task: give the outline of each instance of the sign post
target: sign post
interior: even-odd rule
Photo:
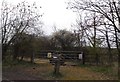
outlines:
[[[61,61],[57,58],[55,61],[54,72],[55,75],[59,74],[60,62]]]
[[[79,59],[82,60],[82,64],[85,64],[85,56],[83,52],[79,54]]]

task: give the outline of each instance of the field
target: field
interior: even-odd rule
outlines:
[[[3,80],[117,80],[118,78],[118,74],[117,76],[118,70],[117,72],[118,68],[117,70],[118,65],[115,63],[116,64],[112,67],[107,67],[95,66],[83,65],[73,62],[75,63],[71,62],[64,62],[67,64],[64,66],[60,66],[60,74],[57,76],[56,77],[53,73],[54,69],[54,65],[50,64],[48,59],[35,59],[35,64],[32,64],[28,62],[24,61],[18,62],[20,61],[15,62],[15,63],[10,65],[9,63],[9,65],[5,64],[3,64]]]

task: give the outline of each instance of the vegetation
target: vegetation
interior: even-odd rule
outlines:
[[[96,0],[74,0],[70,2],[68,2],[68,6],[67,9],[71,9],[79,14],[78,19],[76,19],[76,24],[72,24],[73,30],[74,31],[69,31],[65,29],[58,30],[55,26],[56,31],[55,29],[53,33],[54,34],[48,35],[50,36],[42,34],[44,33],[41,28],[43,24],[41,18],[42,20],[42,13],[37,12],[41,10],[41,6],[39,7],[36,6],[36,3],[30,4],[27,2],[22,2],[13,6],[3,1],[1,11],[1,22],[2,42],[1,40],[2,46],[2,51],[3,69],[8,70],[10,66],[11,68],[12,66],[14,70],[18,65],[18,70],[21,69],[25,68],[24,72],[28,72],[32,71],[30,75],[34,74],[40,76],[45,79],[63,79],[68,80],[85,79],[90,79],[94,76],[95,78],[92,79],[98,79],[100,76],[100,79],[112,79],[117,78],[117,72],[120,72],[115,70],[119,69],[119,67],[117,62],[120,62],[120,36],[119,38],[120,31],[120,27],[119,29],[120,23],[120,10],[119,6],[120,2],[119,1],[109,0],[100,0],[102,1]],[[46,56],[48,52],[55,53],[57,50],[60,54],[64,54],[65,57],[72,57],[75,59],[71,60],[72,59],[67,58],[70,62],[75,63],[73,60],[78,60],[77,61],[77,66],[75,67],[68,67],[60,66],[60,74],[56,75],[52,71],[53,66],[48,63],[50,62],[44,63],[35,64],[37,58],[40,57],[39,58],[43,56],[44,60],[47,59]],[[77,59],[79,53],[83,53],[82,65],[81,66],[81,61]],[[37,70],[33,72],[32,68],[36,69]],[[75,76],[74,77],[70,76],[70,75],[74,74]],[[92,76],[88,76],[92,73],[94,75]],[[25,60],[29,60],[28,64]],[[83,12],[85,13],[80,13],[78,12]],[[102,77],[106,75],[108,76],[104,77]],[[103,72],[103,76],[101,75]],[[71,51],[71,53],[68,52]],[[68,62],[67,59],[66,62]],[[65,53],[60,53],[63,52]],[[82,75],[83,72],[83,77]]]
[[[17,72],[19,72],[19,73],[20,75],[21,73],[21,77],[18,77],[21,78],[22,76],[22,74],[34,76],[39,78],[40,79],[42,78],[44,80],[115,80],[119,79],[117,77],[117,75],[115,75],[116,72],[110,69],[112,68],[108,67],[100,67],[87,65],[73,66],[61,66],[60,69],[60,74],[56,76],[55,74],[54,76],[53,70],[54,72],[54,68],[52,67],[55,67],[51,65],[53,64],[48,63],[48,60],[42,59],[38,59],[40,60],[35,60],[36,64],[31,64],[29,61],[29,63],[25,61],[22,61],[13,66],[9,66],[7,65],[2,67],[4,68],[3,71],[4,74],[7,70],[10,74],[12,70],[17,77],[18,73]],[[12,79],[18,79],[19,78],[12,77],[9,78]],[[15,73],[14,71],[16,70],[16,71]],[[45,61],[44,63],[42,62]],[[20,70],[20,72],[18,71],[19,70]],[[111,73],[110,75],[108,74]],[[113,72],[114,74],[112,74]],[[4,76],[3,77],[4,79]]]

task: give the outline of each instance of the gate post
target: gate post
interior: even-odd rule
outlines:
[[[60,61],[61,60],[57,59],[55,60],[54,73],[56,75],[60,74],[59,73],[60,65]]]

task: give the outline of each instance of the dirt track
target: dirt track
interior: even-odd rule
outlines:
[[[24,68],[20,68],[22,69],[15,67],[17,68],[9,69],[3,69],[3,75],[2,73],[3,78],[1,79],[6,80],[42,80],[42,78],[41,77],[37,77],[37,76],[26,74],[28,73],[24,71]]]
[[[38,65],[32,66],[26,66],[18,65],[11,67],[7,68],[9,67],[4,67],[3,70],[3,80],[116,80],[117,78],[116,76],[116,78],[108,76],[102,73],[94,72],[85,68],[80,67],[76,66],[62,66],[60,67],[60,71],[63,75],[63,77],[59,78],[55,78],[50,75],[50,74],[53,70],[54,69],[52,65],[48,63],[44,63],[43,60],[40,65],[40,61]]]

